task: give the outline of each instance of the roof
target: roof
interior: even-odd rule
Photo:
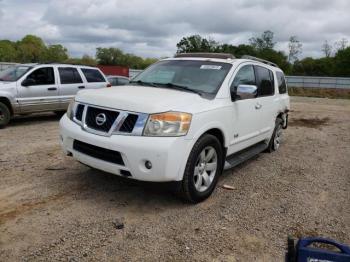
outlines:
[[[188,57],[211,58],[222,59],[235,59],[235,56],[229,53],[179,53],[181,54],[177,54],[173,57],[177,58]]]
[[[273,67],[278,68],[278,65],[270,61],[255,57],[247,55],[243,55],[242,57],[238,59],[233,56],[232,54],[224,53],[182,53],[174,56],[175,59],[190,59],[201,60],[208,59],[214,62],[220,62],[233,63],[233,62],[238,60],[251,61],[262,63]]]

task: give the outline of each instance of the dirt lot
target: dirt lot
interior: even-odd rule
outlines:
[[[37,260],[42,261],[55,260],[72,261],[99,260],[128,261],[132,260],[155,261],[180,261],[184,260],[211,261],[282,261],[285,251],[287,235],[316,235],[330,237],[350,245],[350,100],[340,100],[293,98],[290,126],[285,133],[284,143],[279,152],[270,154],[264,153],[246,163],[224,173],[218,184],[232,185],[235,189],[229,190],[219,187],[208,201],[197,205],[187,205],[182,203],[160,185],[130,182],[115,176],[90,169],[63,155],[58,144],[58,117],[51,115],[16,118],[7,129],[0,130],[0,261]]]

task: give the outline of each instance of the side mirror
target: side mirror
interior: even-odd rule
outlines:
[[[245,99],[255,98],[257,95],[257,86],[253,85],[248,85],[240,84],[240,86],[239,84],[235,93],[235,96],[236,100]]]
[[[34,79],[30,78],[26,78],[26,79],[22,81],[21,85],[26,87],[31,86],[36,84],[36,81]]]

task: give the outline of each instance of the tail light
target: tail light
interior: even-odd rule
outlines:
[[[111,83],[108,82],[106,86],[107,87],[112,87]]]

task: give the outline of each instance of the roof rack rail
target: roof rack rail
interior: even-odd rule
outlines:
[[[227,59],[235,59],[235,56],[229,53],[180,53],[173,56],[176,58],[192,57],[207,58]]]
[[[278,67],[278,65],[274,63],[267,60],[262,59],[252,56],[248,55],[244,55],[240,58],[244,59],[248,59],[256,61],[270,65],[276,67]]]

